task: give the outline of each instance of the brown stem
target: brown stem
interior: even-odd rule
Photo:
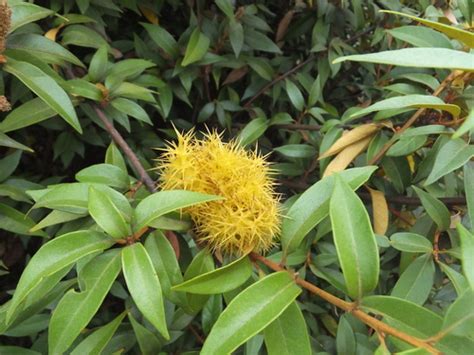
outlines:
[[[385,154],[395,142],[399,136],[415,123],[418,118],[426,111],[426,108],[420,108],[410,117],[400,129],[381,149],[368,163],[368,165],[372,165],[379,161]],[[457,75],[456,71],[454,71],[449,75],[448,75],[433,93],[432,96],[436,97],[440,95],[441,93],[446,87]]]
[[[300,278],[296,277],[295,282],[312,293],[318,296],[341,309],[347,312],[349,312],[363,322],[378,332],[396,337],[416,347],[422,348],[433,354],[441,354],[441,352],[424,340],[417,338],[398,330],[379,320],[357,308],[357,304],[345,301],[335,296]],[[251,258],[260,262],[275,271],[288,271],[280,265],[256,253],[252,252],[250,255]]]
[[[127,157],[132,165],[139,175],[141,180],[145,185],[150,192],[154,192],[156,190],[156,186],[154,182],[146,171],[136,155],[121,135],[109,120],[103,111],[97,105],[93,104],[91,106],[97,115],[116,144],[120,147],[123,152]]]

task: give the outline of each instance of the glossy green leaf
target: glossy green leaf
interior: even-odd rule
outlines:
[[[462,267],[463,273],[467,280],[472,290],[474,290],[474,234],[470,233],[461,223],[458,223],[456,227],[459,234],[461,245],[461,253]]]
[[[443,272],[447,275],[449,279],[452,283],[459,297],[466,290],[470,287],[468,283],[466,278],[463,275],[447,265],[441,262],[438,264]]]
[[[123,312],[109,323],[101,327],[88,336],[77,345],[71,353],[71,355],[82,355],[84,354],[97,355],[101,354],[103,350],[114,334],[121,323],[123,319],[126,315],[126,312]]]
[[[108,234],[114,238],[118,239],[121,238],[125,238],[131,235],[131,228],[118,208],[106,194],[97,190],[90,186],[89,191],[88,209],[90,214],[96,223]]]
[[[73,54],[61,45],[41,35],[30,33],[21,33],[9,37],[8,48],[13,49],[21,50],[34,55],[48,63],[63,65],[65,61],[84,68],[84,64]]]
[[[10,206],[0,203],[0,229],[13,233],[22,235],[26,235],[44,237],[48,237],[48,235],[42,231],[30,231],[35,226],[35,222],[28,216]]]
[[[7,64],[2,67],[7,72],[15,76],[37,95],[79,133],[83,133],[81,127],[71,100],[61,87],[49,76],[32,64],[9,59]]]
[[[34,287],[40,283],[42,279],[72,264],[81,258],[92,253],[104,250],[113,245],[113,240],[102,233],[86,230],[80,230],[63,235],[52,240],[42,246],[34,255],[24,270],[18,283],[17,287],[7,314],[7,322],[11,320],[12,315],[20,304],[28,295],[32,291]]]
[[[311,355],[312,353],[310,341],[305,320],[299,306],[296,302],[292,302],[282,314],[264,329],[265,344],[269,355],[290,355],[294,354],[303,355]]]
[[[286,214],[287,218],[283,220],[282,225],[281,240],[285,253],[289,253],[297,249],[303,239],[309,232],[313,228],[327,216],[329,212],[329,202],[333,188],[335,179],[332,175],[319,181],[305,191],[296,201],[291,207]],[[371,175],[377,168],[369,165],[368,167],[349,169],[344,171],[339,174],[351,187],[352,189],[356,189],[368,180]]]
[[[217,5],[222,12],[230,19],[233,19],[234,17],[234,10],[232,1],[228,0],[215,0],[216,5]]]
[[[433,260],[431,254],[427,254],[419,257],[412,262],[404,271],[395,285],[391,293],[392,296],[400,298],[422,305],[427,299],[431,291],[433,285],[435,273],[435,269]]]
[[[418,253],[430,253],[433,251],[433,247],[431,243],[428,239],[421,235],[415,233],[403,232],[393,234],[390,238],[390,242],[391,246],[398,250],[407,252]]]
[[[433,220],[441,231],[446,230],[450,227],[450,212],[442,202],[428,193],[413,185],[412,187],[420,199],[423,206],[428,214]]]
[[[38,20],[54,14],[54,11],[31,3],[23,2],[17,2],[11,6],[12,13],[11,20],[11,25],[9,31],[10,33],[23,26],[27,24]]]
[[[9,132],[41,122],[58,114],[54,110],[40,98],[35,98],[19,106],[9,113],[1,123],[0,121],[0,131],[5,132]]]
[[[456,139],[453,139],[447,142],[437,154],[433,168],[426,181],[425,180],[425,185],[430,185],[449,173],[461,167],[474,156],[474,145],[467,144],[461,137]]]
[[[186,281],[211,271],[215,269],[214,261],[212,255],[208,249],[209,248],[204,248],[196,254],[187,269],[184,275],[184,280]],[[193,294],[187,293],[187,303],[186,308],[190,308],[185,312],[192,314],[199,312],[206,304],[210,297],[207,295]]]
[[[182,304],[186,303],[186,296],[170,290],[172,286],[183,282],[183,278],[174,249],[164,234],[160,231],[155,231],[146,238],[145,247],[152,261],[155,270],[158,276],[165,297],[178,304]]]
[[[418,135],[408,138],[403,138],[399,140],[393,145],[392,145],[385,155],[389,156],[406,156],[416,151],[425,145],[426,141],[427,141],[428,137],[427,135]]]
[[[128,189],[130,185],[130,180],[128,174],[122,169],[114,165],[108,164],[95,164],[83,169],[76,174],[75,177],[77,181],[85,183],[96,183],[103,184],[120,189]]]
[[[89,27],[82,25],[75,24],[66,27],[62,34],[62,39],[61,43],[64,45],[72,45],[89,48],[99,48],[105,45],[111,52],[111,49],[106,40],[96,31]]]
[[[173,211],[187,207],[196,204],[221,199],[221,197],[194,192],[181,190],[171,190],[167,191],[159,191],[147,197],[140,202],[137,207],[134,214],[135,220],[135,230],[138,230],[148,225],[161,216]]]
[[[376,103],[358,111],[350,116],[353,119],[361,117],[373,112],[378,111],[406,108],[430,108],[447,111],[457,117],[460,113],[460,109],[459,106],[451,104],[445,104],[444,101],[437,97],[429,95],[406,95],[404,96],[399,96],[386,99],[379,101]]]
[[[136,243],[122,249],[122,266],[123,272],[127,286],[134,301],[138,308],[146,319],[167,339],[169,339],[169,335],[166,322],[164,309],[162,292],[160,282],[156,273],[149,255],[141,243]]]
[[[70,95],[77,96],[90,99],[96,101],[101,101],[103,96],[102,91],[98,87],[86,80],[82,79],[73,79],[66,82],[67,90]]]
[[[393,14],[406,17],[421,23],[426,26],[433,28],[441,32],[454,39],[456,39],[464,43],[470,47],[470,48],[474,48],[474,34],[465,30],[452,26],[447,25],[440,22],[437,22],[424,19],[405,13],[394,11],[383,10],[382,12]]]
[[[122,98],[116,98],[109,103],[119,111],[128,115],[138,120],[146,123],[152,125],[152,122],[146,111],[139,105],[135,102],[128,99]]]
[[[88,73],[89,77],[92,82],[99,82],[103,80],[105,76],[108,66],[108,55],[107,46],[104,45],[99,48],[93,56],[90,62],[89,67]]]
[[[107,149],[105,159],[105,163],[107,164],[114,165],[118,167],[127,174],[127,167],[124,159],[120,151],[116,146],[114,143],[111,143]]]
[[[262,330],[279,316],[295,299],[301,291],[296,285],[288,273],[286,271],[275,273],[264,278],[247,288],[234,298],[224,311],[223,311],[212,329],[203,346],[201,354],[205,355],[216,354],[226,354],[230,353],[253,336]]]
[[[25,348],[24,348],[18,346],[0,345],[0,354],[11,355],[41,355],[41,353],[36,351]]]
[[[289,98],[294,107],[299,111],[303,111],[305,103],[304,98],[300,90],[291,80],[287,79],[285,80],[286,90]]]
[[[141,354],[146,355],[153,355],[158,353],[162,345],[156,335],[151,331],[141,324],[129,313],[128,316],[132,325],[139,347],[141,351]]]
[[[5,180],[13,174],[18,166],[20,159],[22,155],[22,151],[18,150],[8,155],[7,155],[0,159],[0,182]]]
[[[275,151],[287,157],[292,158],[313,158],[316,154],[316,149],[310,145],[304,144],[290,144],[282,146],[272,149]]]
[[[244,26],[244,42],[250,47],[256,50],[272,53],[281,53],[280,48],[268,37],[264,34],[258,31],[252,29],[248,26]]]
[[[349,185],[339,177],[336,177],[334,188],[330,201],[329,213],[331,221],[333,236],[339,260],[343,273],[348,293],[352,298],[359,299],[365,294],[373,290],[376,286],[378,282],[379,272],[379,256],[378,249],[368,214],[362,202]]]
[[[51,318],[48,335],[48,339],[49,353],[53,354],[65,352],[91,320],[101,305],[109,291],[112,284],[120,272],[121,267],[119,250],[115,249],[109,251],[94,258],[81,270],[79,277],[83,286],[80,293],[74,290],[70,290],[61,300],[55,309]]]
[[[147,31],[153,41],[166,53],[172,57],[176,57],[179,53],[179,48],[176,41],[170,33],[165,30],[162,26],[152,24],[142,23],[141,24]]]
[[[336,343],[337,353],[339,354],[356,355],[356,340],[354,332],[349,322],[344,315],[339,320],[337,327]]]
[[[227,292],[236,288],[244,283],[251,276],[252,270],[252,265],[247,255],[246,255],[231,263],[216,270],[205,273],[174,286],[171,290],[187,292],[198,294],[215,294]]]
[[[418,47],[440,47],[444,48],[453,49],[451,43],[448,38],[444,35],[432,29],[421,26],[404,26],[396,28],[386,31],[391,35],[396,38]]]
[[[196,28],[191,35],[186,50],[184,57],[181,64],[183,67],[200,60],[206,54],[210,44],[209,38],[200,31],[199,28]]]
[[[125,97],[125,98],[141,100],[152,103],[157,103],[153,95],[153,91],[142,86],[127,82],[123,82],[112,90],[110,94],[111,98],[120,97]]]
[[[257,118],[250,121],[240,132],[237,138],[241,146],[247,146],[253,143],[259,139],[265,132],[269,126],[269,121],[265,118]]]
[[[470,131],[474,130],[474,109],[470,109],[470,110],[466,118],[462,124],[453,135],[452,138],[459,138],[463,135]]]
[[[474,71],[474,65],[473,54],[467,53],[460,51],[442,48],[406,48],[396,50],[384,51],[376,53],[346,56],[337,58],[333,63],[339,63],[347,60],[352,61],[376,63],[400,66],[413,67],[447,69],[456,69],[468,71]]]
[[[470,289],[467,290],[452,303],[447,310],[445,315],[441,332],[461,336],[472,336],[474,333],[474,290]]]
[[[137,76],[144,72],[145,70],[156,66],[153,62],[146,60],[133,58],[135,59],[126,59],[121,61],[117,63],[112,66],[108,75],[106,79],[106,84],[108,80],[119,81],[124,80],[128,78],[132,78]]]
[[[231,45],[236,57],[239,57],[241,51],[244,43],[244,32],[243,27],[241,23],[235,20],[231,20],[229,23],[229,37]]]
[[[45,228],[49,226],[55,225],[75,220],[86,216],[86,214],[79,214],[66,212],[57,210],[52,210],[49,214],[36,224],[30,228],[30,232],[34,232]]]

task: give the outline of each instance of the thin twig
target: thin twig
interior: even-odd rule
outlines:
[[[140,177],[140,179],[145,185],[150,192],[154,192],[156,190],[156,186],[154,182],[146,171],[136,155],[121,135],[109,120],[103,111],[96,104],[90,104],[95,112],[116,144],[120,147],[123,152],[127,157],[135,170],[136,170]]]
[[[396,337],[416,347],[422,348],[433,354],[441,354],[441,352],[424,340],[412,336],[394,328],[357,308],[357,304],[345,301],[300,278],[296,277],[294,282],[316,295],[343,310],[350,313],[370,327],[379,332]],[[288,271],[280,265],[256,253],[251,253],[250,255],[252,259],[259,261],[274,271]]]

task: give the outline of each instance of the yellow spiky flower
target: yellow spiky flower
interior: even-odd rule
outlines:
[[[254,251],[260,252],[268,250],[274,244],[274,240],[280,230],[280,212],[279,197],[274,190],[274,182],[271,176],[272,172],[268,162],[256,152],[250,152],[239,146],[236,141],[225,143],[217,132],[207,133],[201,141],[192,132],[184,135],[178,133],[178,141],[169,145],[164,151],[157,169],[161,170],[160,187],[166,190],[181,189],[223,196],[224,200],[214,201],[196,205],[186,209],[195,223],[195,229],[198,242],[207,244],[213,251],[239,255]]]

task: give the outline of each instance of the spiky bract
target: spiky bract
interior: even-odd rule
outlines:
[[[192,132],[184,135],[178,134],[178,143],[172,143],[165,150],[158,167],[161,171],[161,189],[181,189],[223,196],[224,200],[214,201],[186,208],[195,223],[198,242],[204,242],[214,250],[228,254],[242,254],[252,251],[261,252],[267,250],[273,245],[275,236],[280,232],[280,214],[279,197],[274,191],[274,182],[271,176],[271,170],[267,161],[255,152],[248,152],[234,141],[224,143],[219,134],[213,132],[208,134],[201,140],[195,138]]]

